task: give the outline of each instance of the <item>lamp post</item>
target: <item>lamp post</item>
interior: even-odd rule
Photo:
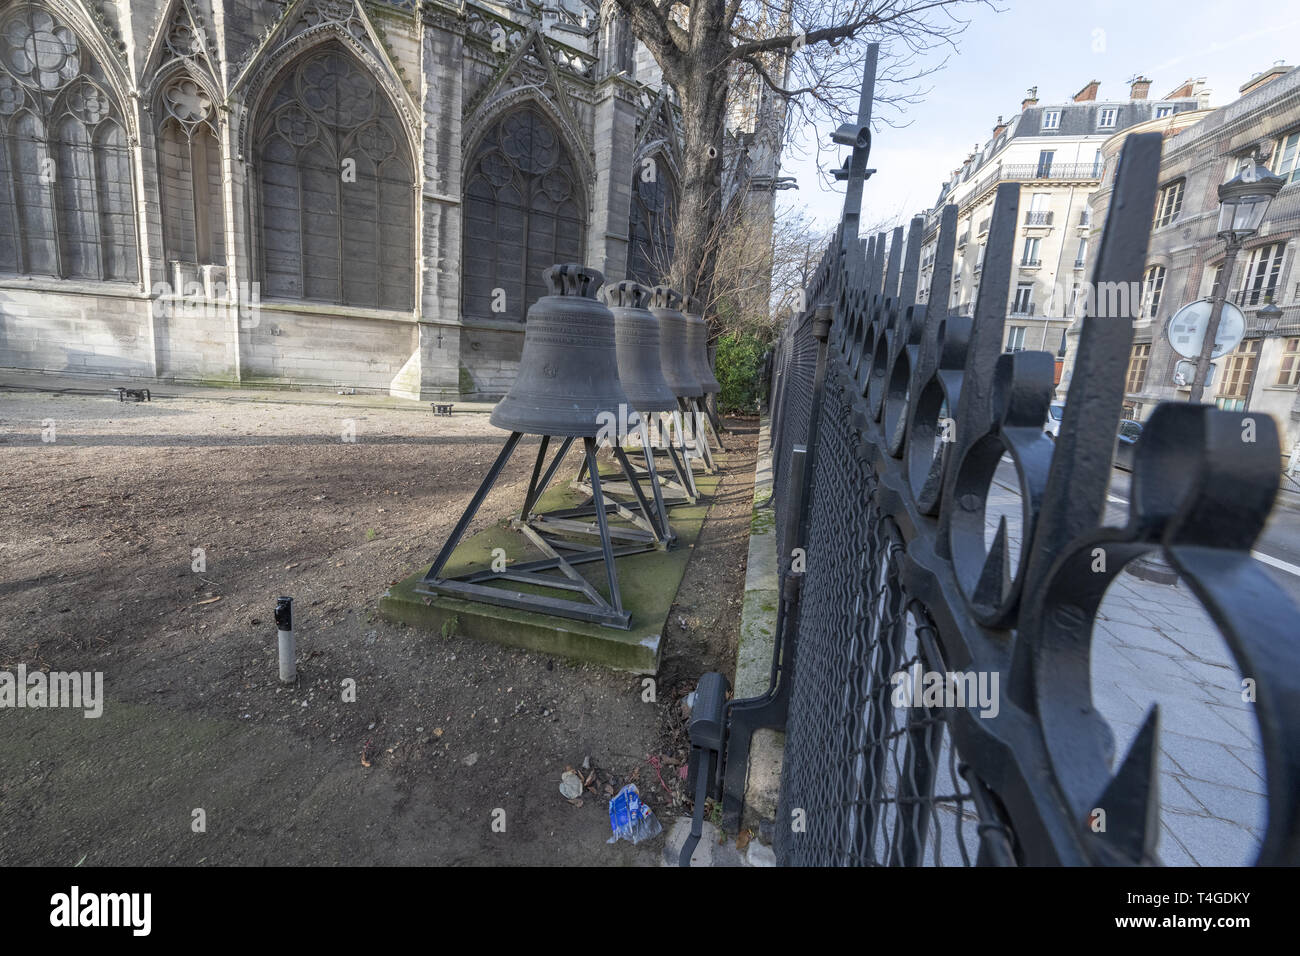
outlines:
[[[1272,199],[1282,187],[1284,180],[1274,175],[1265,167],[1259,167],[1252,158],[1235,177],[1218,187],[1220,210],[1217,235],[1226,245],[1222,274],[1197,362],[1189,398],[1190,402],[1200,402],[1210,365],[1235,261],[1243,243],[1258,231]]]

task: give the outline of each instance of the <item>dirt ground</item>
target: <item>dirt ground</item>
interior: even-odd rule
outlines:
[[[374,611],[385,586],[430,563],[505,438],[481,413],[435,419],[426,407],[394,408],[326,394],[265,402],[217,389],[171,396],[161,387],[148,404],[121,404],[110,394],[0,392],[0,670],[103,671],[106,703],[100,719],[56,709],[0,709],[0,865],[247,864],[657,864],[662,842],[608,845],[607,795],[632,780],[664,824],[684,811],[681,778],[686,746],[681,699],[705,669],[734,669],[751,507],[757,423],[732,420],[722,464],[724,479],[672,610],[654,704],[643,702],[642,678],[383,622]],[[284,689],[277,680],[273,608],[278,595],[293,596],[300,657],[298,684]],[[527,458],[518,456],[479,514],[478,527],[517,508],[527,480]],[[585,765],[592,784],[577,806],[558,793],[562,771]],[[356,683],[356,702],[342,700],[347,679]]]

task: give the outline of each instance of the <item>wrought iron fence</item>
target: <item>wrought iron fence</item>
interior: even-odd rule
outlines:
[[[1092,702],[1090,653],[1093,622],[1108,586],[1131,559],[1161,553],[1189,585],[1219,628],[1242,674],[1254,681],[1269,810],[1258,863],[1300,862],[1300,647],[1297,609],[1249,553],[1271,509],[1279,478],[1279,439],[1274,421],[1182,402],[1157,407],[1136,450],[1128,525],[1102,526],[1133,327],[1129,318],[1085,321],[1059,436],[1053,443],[1041,428],[1053,395],[1054,361],[1049,352],[1002,353],[1020,187],[999,185],[990,228],[985,276],[972,317],[943,311],[950,294],[957,207],[943,209],[928,306],[915,302],[923,219],[887,236],[859,240],[850,214],[824,256],[805,309],[784,331],[774,369],[772,442],[782,579],[771,687],[762,697],[729,702],[713,791],[722,797],[723,828],[736,827],[742,808],[750,738],[759,726],[787,731],[775,838],[783,864],[948,865],[1157,863],[1159,709],[1153,707],[1127,754],[1116,758],[1111,730]],[[1143,271],[1161,150],[1160,134],[1137,134],[1123,148],[1092,282],[1138,282]],[[1013,462],[1022,493],[1021,536],[1011,541],[1005,517],[986,545],[986,515],[994,473],[1005,455]],[[921,692],[921,675],[948,675],[944,693],[933,699]],[[856,144],[850,173],[861,186],[870,138]]]

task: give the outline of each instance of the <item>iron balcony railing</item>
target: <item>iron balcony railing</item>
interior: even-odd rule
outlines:
[[[968,209],[992,188],[1002,181],[1065,180],[1100,181],[1103,170],[1102,164],[1096,163],[1070,164],[999,164],[984,176],[961,203],[960,207],[963,212]],[[935,208],[926,215],[924,222],[927,238],[932,238],[939,221],[939,209]],[[980,235],[987,231],[985,223],[980,226]]]
[[[1020,260],[1019,265],[1023,268],[1032,268],[1041,266],[1042,262],[1040,258],[1035,257],[1033,258],[1025,257]]]
[[[1050,211],[1036,211],[1030,210],[1025,215],[1025,226],[1048,226],[1052,224],[1054,214]]]

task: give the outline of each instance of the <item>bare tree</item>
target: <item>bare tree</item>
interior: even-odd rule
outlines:
[[[612,0],[631,20],[634,33],[646,45],[680,100],[684,138],[682,194],[676,224],[673,282],[703,301],[710,303],[719,250],[718,240],[727,230],[722,218],[722,156],[731,83],[757,76],[804,122],[843,121],[855,111],[866,42],[882,41],[882,62],[877,78],[877,102],[899,111],[920,94],[915,82],[933,70],[913,68],[917,56],[952,43],[967,23],[956,15],[958,8],[987,0]]]

